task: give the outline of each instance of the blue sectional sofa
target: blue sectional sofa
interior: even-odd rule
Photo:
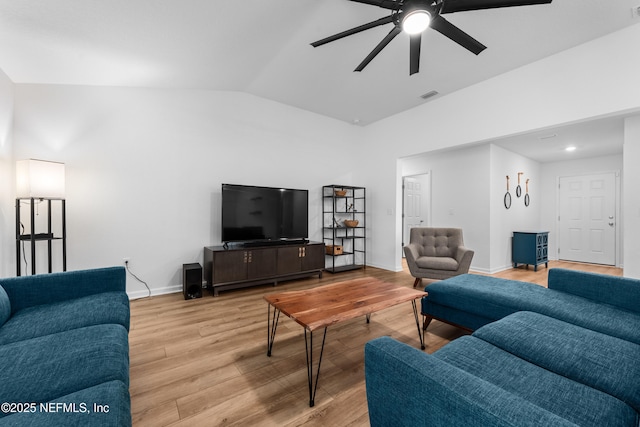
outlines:
[[[370,341],[365,348],[365,372],[370,421],[372,426],[426,425],[431,426],[640,426],[640,280],[551,268],[547,288],[527,283],[473,275],[460,276],[429,285],[422,306],[423,315],[458,325],[476,332],[455,340],[431,355],[387,337]]]
[[[128,332],[130,317],[129,302],[126,292],[124,267],[109,268],[0,279],[0,405],[0,426],[130,426],[129,365]]]

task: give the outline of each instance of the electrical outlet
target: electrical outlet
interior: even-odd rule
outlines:
[[[128,257],[124,257],[123,260],[123,262],[126,266],[130,260],[130,258]]]

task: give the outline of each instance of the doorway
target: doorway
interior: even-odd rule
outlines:
[[[409,243],[410,232],[411,228],[420,227],[425,227],[430,225],[430,173],[402,177],[403,178],[402,188],[403,192],[403,199],[402,226],[403,232],[402,247]],[[404,257],[404,252],[401,247],[402,256]]]
[[[616,265],[617,212],[618,212],[616,172],[607,172],[580,176],[564,177],[559,178],[559,216],[558,220],[559,232],[558,258],[562,260],[609,265]]]

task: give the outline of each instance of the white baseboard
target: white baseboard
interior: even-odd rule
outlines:
[[[487,269],[481,268],[473,267],[469,269],[469,273],[492,274],[496,272],[491,270],[492,269]],[[502,270],[497,270],[500,271]]]
[[[494,274],[513,268],[512,264],[490,269],[480,268],[474,267],[470,268],[470,272],[473,272],[485,274]]]
[[[397,269],[394,265],[393,267],[380,265],[379,264],[367,262],[366,266],[368,266],[381,269],[395,272],[399,272],[403,271],[402,267],[398,268]]]

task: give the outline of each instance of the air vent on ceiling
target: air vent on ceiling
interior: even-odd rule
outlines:
[[[432,91],[425,93],[419,97],[425,100],[433,97],[439,94],[437,91],[433,90]]]

